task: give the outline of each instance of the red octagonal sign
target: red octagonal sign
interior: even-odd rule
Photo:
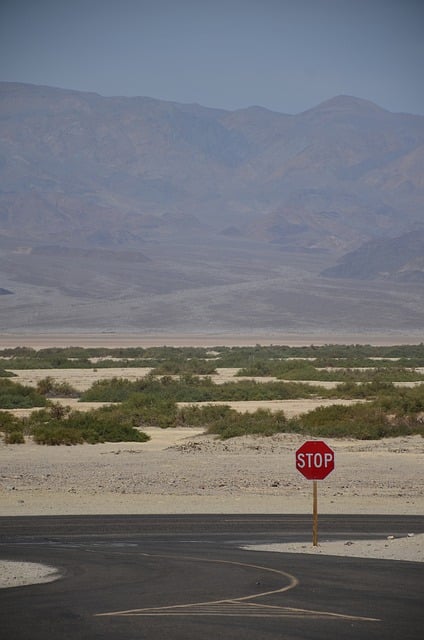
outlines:
[[[324,441],[306,441],[296,452],[296,469],[308,479],[313,480],[319,480],[323,479],[333,471],[335,466],[334,461],[334,452]]]

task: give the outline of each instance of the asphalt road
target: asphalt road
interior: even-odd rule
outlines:
[[[423,590],[424,566],[418,563],[245,551],[239,547],[245,544],[300,540],[311,541],[311,518],[307,516],[241,515],[156,516],[34,517],[0,518],[0,558],[45,562],[61,569],[62,579],[52,583],[0,590],[1,640],[73,639],[154,640],[221,640],[370,639],[421,639],[424,621]],[[320,516],[320,539],[377,537],[424,532],[424,517],[362,516]]]

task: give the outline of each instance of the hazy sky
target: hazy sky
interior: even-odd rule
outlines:
[[[338,94],[347,94],[371,100],[388,110],[424,114],[424,0],[0,0],[0,80],[26,82],[94,92],[104,95],[147,96],[180,102],[195,102],[203,105],[231,109],[260,105],[280,112],[297,113]]]

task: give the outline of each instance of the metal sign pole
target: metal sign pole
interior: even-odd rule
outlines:
[[[318,500],[317,481],[313,479],[313,546],[318,546]]]

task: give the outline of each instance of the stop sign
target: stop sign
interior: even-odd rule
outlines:
[[[334,452],[324,441],[306,441],[296,452],[296,469],[308,479],[313,480],[322,480],[334,470]]]

